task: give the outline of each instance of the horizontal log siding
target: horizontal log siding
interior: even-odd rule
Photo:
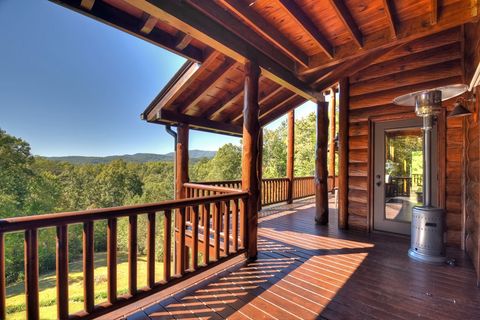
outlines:
[[[411,67],[399,68],[398,72],[386,75],[382,68],[370,67],[368,77],[360,74],[354,75],[351,80],[349,128],[349,180],[348,199],[349,227],[353,229],[368,230],[369,213],[370,207],[368,190],[369,146],[369,129],[368,118],[374,116],[383,116],[413,112],[413,107],[394,106],[391,102],[396,96],[412,91],[431,88],[431,85],[444,85],[462,81],[459,54],[455,54],[453,58],[441,63],[435,63],[443,59],[430,58],[434,65],[427,65],[412,61],[419,64],[420,68]],[[462,198],[461,193],[463,138],[463,131],[462,120],[451,119],[447,121],[446,137],[446,194],[445,198],[447,214],[447,244],[460,247],[462,239]],[[450,46],[449,50],[459,50],[459,46]]]

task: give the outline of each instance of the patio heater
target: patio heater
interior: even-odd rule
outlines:
[[[468,89],[468,85],[458,84],[403,95],[394,99],[394,103],[398,105],[409,106],[415,106],[416,115],[423,119],[423,181],[423,205],[414,207],[412,211],[411,234],[411,246],[407,254],[413,259],[422,262],[436,264],[441,264],[446,261],[445,250],[445,210],[433,206],[431,197],[432,179],[431,175],[432,141],[432,130],[437,116],[440,112],[442,107],[442,102],[462,94]]]

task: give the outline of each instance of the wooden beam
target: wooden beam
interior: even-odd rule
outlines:
[[[327,225],[329,219],[328,196],[328,183],[327,160],[328,138],[328,103],[323,101],[318,101],[317,104],[316,131],[315,165],[315,223],[322,225]]]
[[[323,34],[319,31],[317,27],[299,6],[292,0],[277,0],[282,6],[289,14],[312,39],[314,40],[327,56],[329,58],[333,58],[334,54],[334,50],[332,45]]]
[[[298,78],[296,74],[295,63],[291,60],[291,67],[287,68],[268,55],[263,52],[221,24],[216,20],[195,8],[189,3],[173,0],[124,0],[128,3],[158,18],[163,22],[181,31],[189,34],[196,39],[217,50],[240,63],[244,64],[248,60],[253,60],[257,61],[262,71],[262,75],[298,94],[308,99],[316,99],[317,93],[306,83]],[[197,1],[198,4],[210,3],[210,1]]]
[[[329,126],[328,155],[329,153],[328,162],[328,175],[332,182],[330,186],[329,185],[329,190],[333,190],[335,187],[335,155],[336,157],[335,148],[336,124],[336,96],[335,89],[332,87],[330,90],[329,115]]]
[[[247,191],[249,195],[247,206],[247,242],[248,257],[251,259],[256,259],[257,255],[258,212],[258,200],[260,189],[260,182],[258,172],[259,133],[260,125],[258,120],[259,116],[258,94],[260,70],[258,65],[252,61],[245,64],[245,86],[244,90],[245,94],[244,101],[243,144],[242,167],[242,190]]]
[[[262,108],[263,104],[267,102],[282,91],[285,89],[281,86],[278,86],[278,87],[264,96],[259,99],[259,103],[261,110]],[[243,117],[243,113],[242,113],[236,117],[231,121],[234,123],[236,123],[240,121]]]
[[[359,49],[355,42],[351,42],[335,47],[335,59],[328,59],[322,54],[315,54],[310,57],[310,64],[309,68],[299,66],[297,73],[302,76],[309,75],[327,67],[341,63],[345,61],[363,56],[371,51],[406,43],[453,28],[458,27],[465,23],[477,20],[479,15],[472,16],[470,7],[467,1],[453,3],[442,8],[442,13],[436,25],[430,25],[430,13],[406,20],[397,26],[397,39],[392,40],[390,35],[391,31],[389,27],[364,36],[364,45],[363,49]]]
[[[140,32],[144,34],[150,34],[155,27],[158,21],[158,19],[147,14],[143,14],[140,27]]]
[[[178,32],[177,36],[177,40],[174,46],[177,50],[182,50],[188,46],[193,38],[189,35],[182,32]]]
[[[262,187],[263,167],[263,129],[261,126],[259,130],[258,159],[257,164],[258,168],[258,172],[259,190],[257,202],[257,209],[259,212],[262,208],[262,191],[263,185]]]
[[[203,131],[219,133],[232,135],[237,136],[241,136],[242,132],[242,127],[229,123],[213,121],[208,119],[181,114],[168,110],[162,109],[157,116],[159,116],[156,119],[151,121],[156,123],[177,125],[181,123],[188,124],[193,128],[199,130]]]
[[[202,62],[204,59],[203,50],[197,47],[190,45],[181,51],[174,48],[176,37],[168,33],[157,28],[153,28],[151,32],[147,34],[140,32],[144,22],[142,17],[139,18],[129,14],[111,5],[104,1],[96,1],[94,6],[89,10],[82,7],[78,0],[51,0],[51,1],[67,7],[103,23],[135,36],[141,39],[175,53],[187,59],[197,62]]]
[[[268,22],[259,14],[243,1],[237,0],[220,0],[220,2],[230,10],[240,17],[252,28],[258,33],[262,34],[262,35],[273,43],[292,58],[303,66],[308,67],[308,56],[277,29]]]
[[[287,203],[292,203],[293,199],[293,192],[294,170],[294,141],[295,119],[294,110],[292,110],[288,113],[287,122],[287,164],[286,173],[288,181],[288,190]]]
[[[435,25],[438,21],[438,9],[439,11],[438,4],[438,0],[430,0],[431,2],[431,19],[430,23],[433,25]]]
[[[185,105],[179,106],[177,107],[179,114],[187,111],[191,108],[196,107],[199,102],[207,95],[209,91],[219,84],[230,71],[237,67],[237,64],[231,58],[226,58],[222,64],[215,70],[205,79],[201,83],[198,87],[194,92],[190,94]]]
[[[339,164],[338,209],[338,227],[341,229],[348,229],[348,177],[349,173],[348,169],[349,129],[349,91],[348,87],[349,85],[348,78],[344,78],[340,80],[339,87]]]
[[[384,6],[384,10],[386,15],[390,30],[392,39],[397,39],[397,29],[398,21],[396,13],[395,5],[393,0],[383,0]]]
[[[353,41],[361,48],[363,47],[363,36],[358,26],[352,16],[349,9],[348,9],[343,0],[331,0],[331,3],[337,14],[344,24],[351,36]]]

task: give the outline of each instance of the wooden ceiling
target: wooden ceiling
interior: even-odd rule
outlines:
[[[448,73],[450,69],[459,67],[456,59],[463,55],[461,25],[479,19],[480,1],[462,0],[321,0],[147,0],[54,0],[54,1],[181,55],[189,60],[156,98],[143,114],[147,121],[162,123],[186,122],[196,129],[241,135],[243,90],[243,64],[249,59],[257,61],[262,70],[260,85],[260,124],[265,125],[308,100],[323,99],[322,92],[344,77],[352,75],[352,95],[360,97],[370,91],[389,90],[388,85],[394,87],[399,83],[408,87],[409,70],[413,70],[430,81],[428,69],[432,66]],[[369,74],[377,74],[384,74],[384,78],[370,79]],[[402,77],[396,75],[402,70]]]

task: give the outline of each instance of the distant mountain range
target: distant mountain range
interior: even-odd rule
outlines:
[[[61,161],[70,163],[75,164],[97,164],[106,163],[110,162],[114,160],[121,159],[127,162],[145,163],[146,162],[173,161],[174,151],[166,154],[138,153],[131,155],[117,155],[101,157],[91,156],[72,156],[50,157],[45,157],[46,159],[54,161]],[[203,158],[207,158],[210,159],[214,157],[217,151],[193,150],[189,150],[189,158],[191,162],[195,162]]]

